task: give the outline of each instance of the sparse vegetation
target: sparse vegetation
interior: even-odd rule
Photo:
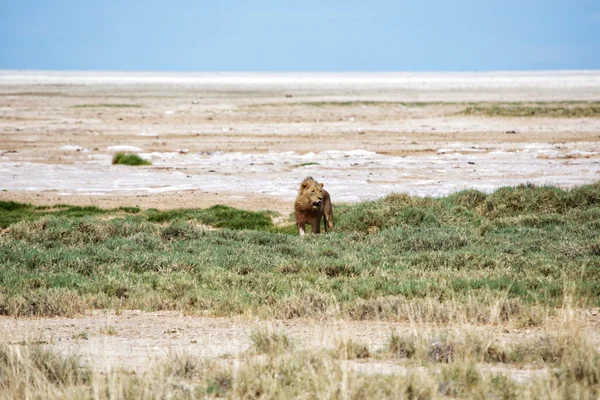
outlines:
[[[407,108],[431,108],[435,107],[452,115],[482,116],[491,117],[529,117],[552,118],[596,118],[600,116],[600,101],[526,102],[401,102],[379,101],[320,101],[318,102],[305,102],[262,104],[251,105],[252,108],[287,107],[301,107],[320,108],[325,107],[343,109],[357,109],[373,107],[398,109]]]
[[[341,107],[348,108],[355,107],[359,108],[364,106],[383,107],[422,107],[435,105],[452,104],[457,104],[455,103],[431,102],[406,102],[384,101],[360,101],[317,101],[309,102],[305,101],[301,102],[285,103],[255,104],[248,107]]]
[[[600,102],[545,103],[535,102],[537,103],[482,103],[475,105],[470,105],[466,108],[460,114],[471,116],[504,117],[529,117],[552,118],[596,118],[600,116]]]
[[[89,338],[87,332],[81,332],[73,336],[73,339],[77,339],[88,340]]]
[[[379,101],[320,101],[318,102],[305,102],[289,104],[284,103],[280,103],[277,105],[283,105],[290,106],[288,105],[311,107],[350,107],[373,106],[405,106],[408,104],[427,104],[425,103],[407,103],[401,102]]]
[[[418,344],[419,349],[402,354],[411,354],[409,362],[391,358],[401,353],[391,349],[401,336],[392,336],[389,347],[374,354],[367,347],[348,340],[341,341],[335,350],[319,349],[315,350],[297,349],[280,345],[290,342],[280,339],[286,336],[265,330],[253,331],[252,336],[254,344],[261,343],[262,352],[244,355],[244,362],[198,359],[185,354],[173,355],[162,363],[139,374],[118,370],[100,374],[81,364],[76,358],[60,356],[37,345],[22,346],[0,345],[0,398],[123,398],[138,397],[169,398],[278,398],[282,399],[303,397],[316,398],[341,398],[485,398],[570,398],[575,392],[579,398],[596,398],[600,393],[600,353],[566,323],[558,327],[559,331],[555,336],[539,339],[546,343],[540,349],[537,341],[507,346],[502,354],[532,353],[538,361],[536,370],[523,369],[522,361],[512,357],[496,357],[488,338],[478,338],[468,331],[463,334],[426,333],[419,336],[412,335],[408,342]],[[379,363],[390,368],[386,373],[365,373],[365,358],[376,357]],[[512,378],[533,371],[527,380]],[[441,338],[441,342],[430,342]]]
[[[75,108],[139,108],[144,107],[140,104],[136,104],[118,103],[101,103],[99,104],[83,104],[72,106]]]
[[[128,154],[120,152],[114,155],[112,159],[112,164],[115,165],[117,164],[134,166],[145,165],[152,165],[150,162],[142,158],[136,154]]]
[[[315,162],[306,162],[308,163],[303,163],[292,166],[295,168],[308,166],[319,165],[320,165],[319,163]]]

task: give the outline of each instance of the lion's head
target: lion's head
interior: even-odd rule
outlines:
[[[304,198],[306,204],[314,210],[321,208],[323,204],[323,199],[324,195],[323,190],[323,184],[316,181],[311,177],[307,177],[301,184],[300,188],[299,197]]]

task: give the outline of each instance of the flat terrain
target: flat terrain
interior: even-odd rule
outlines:
[[[20,397],[174,397],[290,398],[304,396],[319,398],[464,398],[564,398],[575,392],[590,398],[600,397],[600,183],[600,72],[429,74],[163,74],[69,73],[0,71],[0,384],[0,392]],[[330,234],[300,239],[289,217],[299,182],[308,174],[323,182],[333,197],[337,228]],[[91,377],[69,372],[60,379],[35,359],[38,346],[62,357],[75,356]],[[151,166],[112,165],[116,152],[137,153]]]
[[[225,204],[252,210],[268,208],[287,212],[299,181],[309,174],[324,182],[337,203],[371,200],[393,192],[439,196],[467,188],[490,191],[497,187],[527,182],[565,187],[593,182],[600,171],[600,74],[595,72],[472,74],[389,74],[243,75],[58,74],[7,72],[0,74],[0,180],[0,198],[44,204],[60,203],[175,208]],[[138,153],[154,164],[150,167],[111,166],[112,155],[120,150]]]

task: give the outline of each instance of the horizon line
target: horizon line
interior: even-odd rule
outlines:
[[[13,72],[25,72],[34,73],[39,72],[62,73],[140,73],[173,74],[399,74],[408,73],[412,74],[429,73],[449,73],[447,74],[474,73],[551,73],[588,72],[600,72],[600,68],[547,69],[511,69],[459,70],[146,70],[142,69],[138,70],[120,69],[47,69],[25,68],[18,69],[10,68],[0,68],[0,73]]]

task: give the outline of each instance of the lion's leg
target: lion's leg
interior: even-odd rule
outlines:
[[[306,232],[305,231],[305,224],[303,224],[297,223],[298,231],[299,229],[299,234],[300,236],[304,236]]]
[[[312,221],[311,224],[311,231],[313,234],[317,234],[320,233],[320,222],[321,218],[319,217],[316,221]]]
[[[328,222],[327,215],[325,214],[323,214],[323,223],[324,229],[327,234],[328,231]],[[319,223],[320,225],[320,220]]]
[[[329,193],[325,193],[327,194],[324,197],[323,203],[324,205],[323,210],[324,208],[324,214],[326,229],[332,230],[334,226],[333,209],[331,199]]]
[[[325,222],[327,226],[330,230],[333,229],[334,225],[333,219],[333,215],[331,214],[329,215],[325,214]]]

